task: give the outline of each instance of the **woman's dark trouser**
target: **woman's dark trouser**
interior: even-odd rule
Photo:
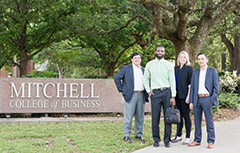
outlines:
[[[177,136],[181,137],[182,136],[183,120],[183,118],[185,122],[186,134],[186,138],[190,138],[191,126],[192,122],[191,124],[190,113],[189,104],[186,104],[185,99],[182,99],[176,98],[176,105],[177,107],[180,111],[181,118],[181,122],[178,124],[177,125]]]
[[[154,95],[151,96],[151,101],[152,119],[152,135],[155,142],[159,142],[160,141],[159,126],[161,110],[161,106],[163,106],[164,115],[167,108],[170,107],[170,89],[167,89],[163,91],[161,90],[153,90]],[[164,122],[165,127],[164,132],[164,144],[169,144],[170,136],[171,124]]]

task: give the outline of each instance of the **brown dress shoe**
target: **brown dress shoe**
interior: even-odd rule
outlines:
[[[196,146],[202,145],[201,144],[201,143],[193,141],[192,143],[188,144],[189,147]]]
[[[210,149],[214,147],[214,144],[212,143],[208,143],[208,147],[206,147]]]

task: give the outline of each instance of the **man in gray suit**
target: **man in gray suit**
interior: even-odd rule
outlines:
[[[124,137],[124,141],[131,143],[132,141],[130,138],[131,131],[132,127],[132,120],[135,113],[135,138],[141,141],[141,142],[145,142],[145,141],[142,136],[143,136],[142,129],[143,129],[144,117],[144,111],[145,101],[148,101],[148,97],[143,84],[143,78],[144,68],[140,66],[141,62],[141,54],[137,52],[136,52],[131,55],[131,58],[132,64],[123,66],[119,72],[115,75],[114,80],[117,88],[119,92],[122,92],[125,101],[124,104],[124,114],[123,125]]]
[[[205,53],[200,53],[197,55],[198,61],[198,63],[200,67],[193,72],[191,83],[190,96],[189,100],[190,104],[189,107],[194,110],[195,130],[195,136],[194,141],[190,144],[188,145],[189,147],[201,145],[202,132],[201,131],[202,112],[204,112],[206,121],[207,129],[207,137],[208,147],[209,149],[213,148],[215,140],[215,133],[214,128],[213,113],[212,109],[213,105],[218,105],[219,103],[217,99],[217,96],[219,92],[219,77],[216,69],[207,66],[208,59]]]

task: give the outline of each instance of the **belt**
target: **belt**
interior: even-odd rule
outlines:
[[[161,88],[153,89],[154,90],[159,90],[164,91],[171,88],[167,87],[163,87],[165,88]]]
[[[211,95],[208,94],[198,94],[198,97],[207,97]]]
[[[143,91],[134,91],[134,93],[143,93]]]

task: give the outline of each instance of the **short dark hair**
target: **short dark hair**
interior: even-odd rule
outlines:
[[[207,58],[208,58],[206,54],[205,53],[201,53],[201,52],[197,54],[197,57],[201,55],[203,55]]]
[[[155,49],[156,51],[158,47],[164,48],[164,50],[165,50],[164,46],[160,45],[157,45],[156,49]]]
[[[135,56],[140,55],[141,58],[141,54],[139,52],[135,52],[131,54],[131,59]]]

